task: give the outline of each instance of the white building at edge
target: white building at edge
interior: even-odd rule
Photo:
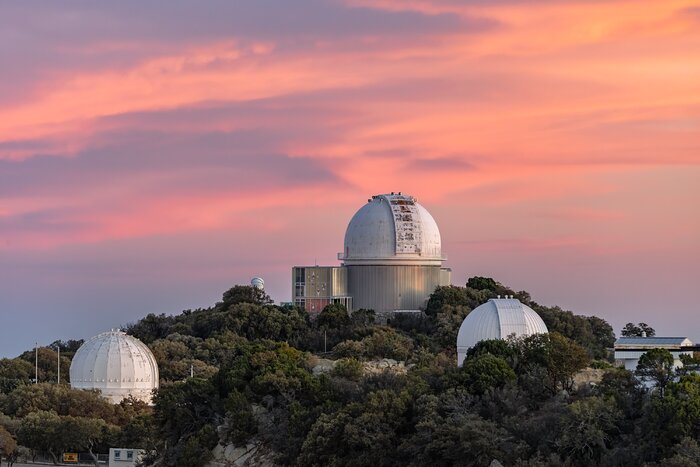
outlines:
[[[468,350],[483,340],[504,339],[512,335],[516,337],[528,336],[538,334],[548,333],[548,329],[539,315],[531,308],[511,296],[509,297],[492,299],[471,311],[465,318],[459,329],[457,340],[457,359],[458,366],[462,366]]]
[[[152,390],[159,388],[159,373],[156,359],[148,347],[141,341],[118,330],[113,330],[98,335],[88,340],[78,349],[71,363],[70,372],[71,386],[76,389],[98,389],[105,398],[115,404],[130,396],[150,404],[152,400]]]
[[[337,255],[342,264],[338,266],[297,266],[292,269],[292,293],[293,303],[311,313],[319,313],[327,304],[338,303],[345,305],[348,310],[373,309],[380,320],[384,320],[399,312],[420,312],[437,286],[451,284],[451,270],[442,266],[446,258],[442,255],[440,231],[434,218],[413,196],[394,192],[373,196],[359,209],[349,222],[345,235],[343,252]]]
[[[677,368],[684,366],[680,359],[681,355],[687,355],[692,356],[694,350],[697,350],[692,341],[685,337],[621,337],[616,340],[614,347],[615,352],[614,355],[616,365],[620,366],[624,365],[624,368],[631,371],[635,371],[641,356],[648,351],[657,348],[668,350],[672,355],[674,359],[674,367]]]
[[[108,467],[136,467],[141,462],[145,455],[145,450],[128,448],[109,448],[109,454]]]

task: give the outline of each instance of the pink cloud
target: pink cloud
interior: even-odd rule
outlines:
[[[584,298],[576,284],[602,286],[623,276],[627,288],[646,281],[642,268],[656,271],[669,291],[696,276],[700,222],[695,214],[700,196],[700,91],[696,1],[536,1],[399,0],[328,2],[305,0],[294,8],[282,3],[269,15],[256,2],[234,2],[215,12],[179,5],[167,10],[144,6],[143,16],[135,19],[125,5],[73,5],[81,15],[66,15],[54,7],[38,12],[22,4],[11,7],[16,15],[36,15],[37,30],[30,36],[0,17],[0,56],[8,88],[0,91],[0,249],[17,267],[38,268],[44,255],[55,258],[53,286],[63,265],[97,255],[104,260],[103,277],[109,277],[111,264],[138,247],[146,260],[159,242],[169,245],[155,256],[211,278],[219,274],[243,277],[254,267],[270,271],[275,298],[286,299],[289,267],[296,262],[331,261],[341,246],[345,223],[368,195],[394,190],[415,194],[438,218],[456,279],[487,274],[522,283],[551,299],[589,307],[594,293]],[[610,288],[604,312],[615,318],[621,299]],[[185,282],[188,275],[179,272],[170,279]],[[128,274],[117,273],[128,289]],[[162,12],[162,22],[148,21]]]

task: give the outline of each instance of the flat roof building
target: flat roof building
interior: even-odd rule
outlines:
[[[682,366],[681,355],[692,355],[694,351],[698,350],[691,340],[686,337],[654,337],[636,336],[634,337],[621,337],[617,339],[614,345],[614,356],[616,364],[623,365],[628,370],[635,371],[640,357],[649,350],[657,348],[669,350],[673,356],[674,360],[674,366],[677,368]]]

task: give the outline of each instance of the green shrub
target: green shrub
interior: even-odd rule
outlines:
[[[358,380],[362,377],[364,368],[361,362],[355,358],[344,358],[337,361],[332,371],[332,375],[352,380]]]

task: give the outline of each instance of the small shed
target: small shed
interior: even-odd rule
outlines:
[[[108,467],[135,467],[144,455],[145,451],[140,449],[126,448],[110,448],[109,453],[109,460]]]

